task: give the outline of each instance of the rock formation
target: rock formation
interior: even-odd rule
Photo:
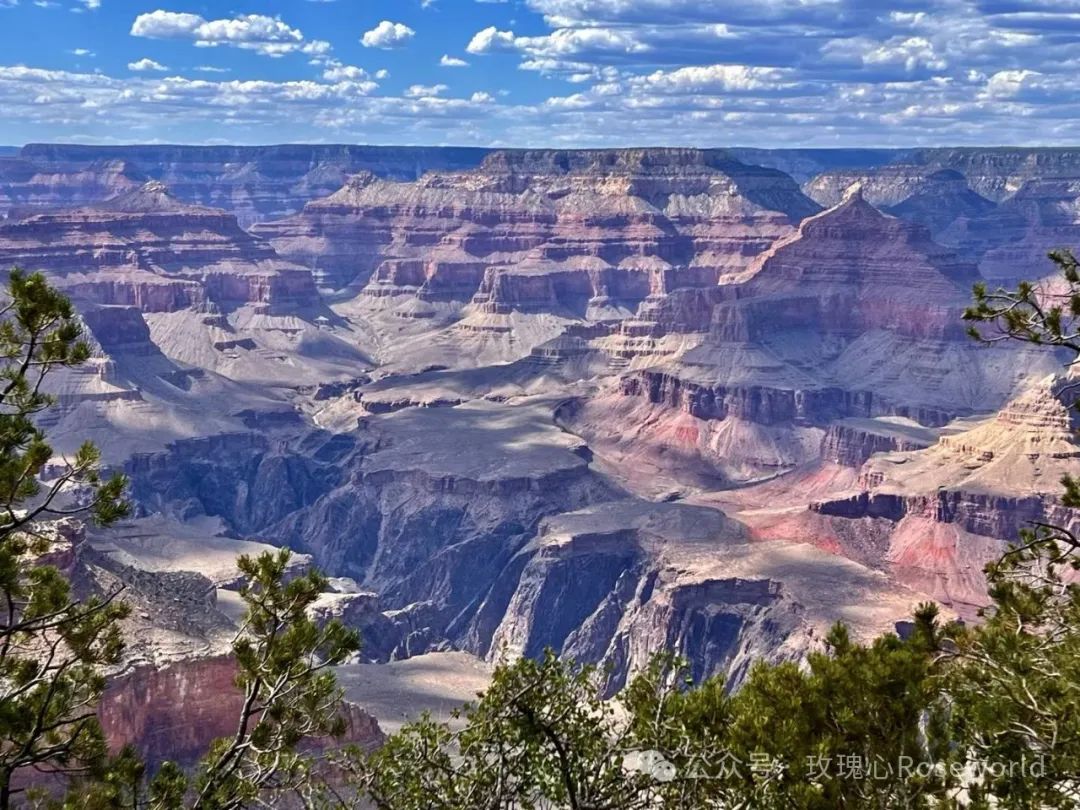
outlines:
[[[135,518],[59,555],[88,591],[123,580],[138,600],[136,655],[170,669],[131,669],[108,721],[158,758],[162,732],[188,710],[147,711],[185,693],[197,697],[194,718],[221,695],[229,666],[215,658],[240,613],[234,554],[285,545],[335,578],[315,616],[343,618],[365,637],[359,668],[469,654],[493,661],[545,648],[609,665],[614,690],[658,648],[686,654],[697,677],[716,673],[736,686],[753,660],[798,660],[841,618],[863,638],[891,629],[929,595],[970,617],[985,596],[981,567],[1030,519],[1076,520],[1057,501],[1057,478],[1077,457],[1063,383],[1031,384],[1056,366],[1056,358],[1033,349],[980,347],[964,335],[960,315],[981,268],[993,282],[1029,274],[1038,252],[1073,240],[1076,192],[1070,150],[403,150],[336,147],[32,147],[0,160],[0,261],[43,270],[76,299],[94,351],[91,361],[50,381],[58,402],[45,427],[62,453],[89,437],[102,444],[108,464],[130,475]],[[213,724],[176,732],[177,751],[195,753]]]
[[[619,333],[599,343],[634,360],[643,332],[653,344],[617,383],[579,409],[570,427],[608,446],[618,457],[649,458],[719,476],[720,483],[755,480],[788,471],[819,458],[823,432],[839,419],[890,416],[909,418],[925,426],[940,426],[956,416],[1002,403],[1032,369],[1010,365],[1006,352],[981,351],[964,335],[961,314],[969,296],[965,290],[978,276],[973,265],[932,241],[925,227],[883,214],[868,204],[856,187],[840,205],[804,220],[797,232],[779,240],[752,262],[744,275],[712,289],[671,294],[668,305],[654,308],[648,330],[641,319],[622,323]],[[679,345],[672,340],[678,333],[697,333],[694,343]],[[674,347],[667,357],[656,357],[656,343]],[[1043,355],[1037,368],[1051,369],[1054,359]],[[644,400],[645,405],[619,403],[619,396]]]
[[[366,292],[376,296],[416,291],[422,298],[468,300],[479,292],[478,301],[497,307],[560,308],[584,315],[590,305],[598,309],[632,307],[647,295],[678,287],[715,283],[719,273],[736,268],[816,208],[783,173],[742,164],[719,152],[657,150],[497,152],[488,156],[476,170],[455,173],[433,172],[413,183],[393,183],[365,173],[354,177],[338,192],[308,205],[300,216],[255,228],[285,256],[312,269],[324,287],[338,288],[372,279]]]
[[[77,299],[100,304],[135,305],[145,312],[168,312],[212,303],[227,308],[247,303],[283,307],[315,304],[315,292],[308,272],[282,261],[267,244],[254,239],[239,228],[234,217],[220,210],[179,203],[160,182],[152,181],[89,208],[35,215],[0,225],[0,265],[47,271],[61,288]]]
[[[61,144],[29,144],[12,157],[0,159],[0,212],[93,204],[152,179],[166,183],[183,201],[226,209],[245,226],[262,219],[282,217],[298,212],[306,201],[332,193],[351,174],[365,170],[400,179],[414,179],[427,170],[468,168],[477,165],[488,150],[469,148],[433,148],[332,145],[226,146],[92,146]]]
[[[218,656],[177,661],[163,667],[139,666],[111,681],[102,699],[98,713],[110,749],[116,751],[125,745],[131,745],[153,772],[166,759],[189,768],[203,756],[214,741],[234,734],[243,706],[243,693],[235,686],[236,664],[229,656]],[[340,740],[316,738],[304,743],[309,749],[320,750],[333,746],[353,744],[372,749],[383,741],[383,735],[375,719],[359,706],[346,701],[341,709],[348,728]]]

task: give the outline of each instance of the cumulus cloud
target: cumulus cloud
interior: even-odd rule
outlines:
[[[372,29],[364,33],[360,41],[366,47],[389,49],[401,47],[414,37],[415,33],[413,29],[402,23],[383,20]]]
[[[1004,99],[1016,97],[1025,89],[1025,85],[1030,84],[1044,76],[1040,72],[1029,70],[1002,70],[990,76],[980,94],[980,98],[993,99]]]
[[[427,85],[415,84],[406,89],[404,95],[410,98],[425,98],[439,96],[450,88],[444,84]]]
[[[671,71],[657,71],[642,77],[635,77],[631,82],[632,86],[644,91],[662,93],[719,93],[746,92],[779,89],[792,86],[791,71],[774,68],[756,67],[741,65],[717,64],[719,65],[686,67]]]
[[[470,53],[481,54],[503,51],[518,51],[534,58],[562,58],[588,53],[604,52],[630,54],[650,51],[650,46],[636,37],[632,32],[617,29],[595,28],[559,29],[548,35],[534,36],[517,36],[511,31],[500,31],[493,26],[476,33],[465,49]]]
[[[469,53],[482,54],[500,51],[513,51],[515,47],[515,37],[512,31],[500,31],[494,26],[490,26],[476,33],[465,48]]]
[[[150,69],[115,79],[99,74],[0,73],[0,102],[15,125],[10,139],[40,139],[40,131],[73,138],[119,127],[165,139],[380,139],[385,141],[593,145],[680,141],[813,145],[1073,141],[1080,137],[1080,83],[1072,34],[1080,31],[1080,0],[896,0],[887,4],[853,0],[746,0],[740,4],[707,0],[520,0],[547,28],[526,34],[514,23],[472,29],[463,58],[439,51],[427,54],[429,72],[487,59],[494,70],[519,68],[555,78],[542,101],[527,103],[492,90],[454,96],[431,75],[417,74],[407,92],[381,96],[377,88],[388,73],[333,60],[328,44],[310,40],[281,18],[256,14],[209,19],[212,15],[160,10],[138,16],[132,34],[190,42],[201,47],[239,47],[271,55],[301,52],[316,69],[311,81],[215,82],[206,70],[181,81]],[[368,48],[399,46],[415,35],[406,25],[385,20],[364,35]]]
[[[329,81],[358,80],[368,79],[368,74],[364,69],[356,66],[346,65],[335,62],[326,67],[323,72],[323,78]]]
[[[256,14],[241,15],[233,18],[208,20],[197,14],[159,10],[137,15],[130,32],[132,36],[159,39],[178,39],[191,41],[198,47],[230,46],[253,51],[273,57],[295,52],[317,55],[330,52],[330,43],[320,40],[306,41],[301,31],[288,25],[279,18]]]
[[[136,72],[159,71],[165,71],[169,69],[166,66],[152,59],[143,57],[145,58],[127,64],[128,69]]]

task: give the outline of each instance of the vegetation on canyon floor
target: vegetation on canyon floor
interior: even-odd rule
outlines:
[[[52,369],[80,364],[88,355],[72,305],[38,276],[14,272],[0,326],[0,592],[0,808],[23,805],[95,808],[375,807],[390,810],[458,810],[462,808],[745,808],[1076,807],[1080,801],[1080,595],[1072,572],[1080,567],[1080,542],[1066,527],[1036,524],[988,572],[992,604],[980,625],[945,622],[932,604],[921,607],[907,631],[860,645],[838,624],[822,650],[800,663],[758,664],[734,693],[721,678],[690,685],[679,660],[662,654],[615,695],[608,695],[601,670],[548,656],[500,665],[488,690],[450,724],[426,717],[407,725],[372,754],[346,747],[329,755],[306,753],[305,740],[341,734],[340,694],[331,669],[357,651],[358,635],[335,621],[316,624],[308,609],[326,583],[319,573],[287,577],[288,551],[240,560],[246,615],[233,647],[244,701],[234,735],[215,744],[191,773],[167,763],[150,775],[132,749],[110,757],[94,711],[109,666],[122,660],[123,593],[80,594],[53,551],[56,517],[83,514],[107,525],[126,514],[123,477],[102,478],[95,449],[87,444],[61,471],[49,468],[53,454],[35,416],[52,403],[41,384]],[[1055,299],[1033,285],[993,293],[980,286],[968,315],[980,340],[1019,339],[1080,356],[1080,271],[1070,253],[1052,255],[1067,291]],[[1068,478],[1062,505],[1080,507],[1080,486]],[[46,790],[59,785],[68,793],[53,799]]]

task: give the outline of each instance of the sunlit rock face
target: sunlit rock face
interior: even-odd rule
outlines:
[[[628,358],[631,365],[618,381],[580,405],[568,425],[627,459],[671,459],[666,465],[718,476],[717,481],[729,486],[785,473],[819,459],[826,434],[838,420],[899,417],[926,427],[940,427],[956,416],[1000,405],[1030,374],[1051,369],[1056,361],[1050,355],[1012,350],[986,351],[966,337],[961,316],[977,274],[974,264],[934,242],[925,227],[883,213],[869,204],[856,186],[843,202],[802,222],[797,232],[780,239],[753,261],[742,276],[710,289],[675,292],[648,313],[652,320],[627,321],[602,344]],[[829,452],[846,452],[834,430]],[[670,354],[657,356],[656,347],[674,346]],[[884,448],[904,438],[884,438]],[[1021,356],[1035,365],[1015,362]]]
[[[1080,459],[1074,394],[1065,378],[1049,377],[1035,383],[991,417],[966,430],[947,433],[926,449],[882,453],[865,462],[854,490],[813,504],[810,509],[833,524],[849,521],[878,521],[888,544],[884,559],[909,584],[934,593],[938,599],[961,606],[976,607],[986,602],[982,567],[1018,537],[1021,530],[1035,522],[1050,522],[1075,528],[1080,525],[1080,515],[1060,505],[1060,480]]]
[[[99,304],[133,305],[145,312],[167,312],[213,303],[226,307],[250,303],[273,307],[311,305],[318,299],[309,273],[280,259],[268,244],[253,238],[240,229],[234,217],[224,211],[180,203],[162,183],[152,181],[91,207],[35,215],[0,225],[0,265],[48,271],[59,286],[75,298]]]
[[[378,297],[414,292],[424,298],[468,300],[478,292],[478,302],[498,307],[559,307],[584,314],[588,307],[633,307],[647,295],[675,287],[714,284],[720,273],[738,268],[817,207],[781,172],[743,164],[718,151],[648,149],[599,151],[521,151],[492,153],[477,169],[455,173],[433,172],[412,183],[393,183],[366,173],[353,178],[338,192],[308,205],[298,217],[258,226],[256,232],[270,239],[281,254],[311,268],[325,288],[368,283],[367,292]]]
[[[892,629],[929,596],[970,618],[986,595],[981,568],[1030,519],[1075,520],[1057,501],[1057,479],[1075,456],[1073,426],[1058,382],[1039,383],[1059,360],[1035,349],[977,346],[964,335],[960,316],[981,273],[1004,279],[1049,240],[1069,240],[1075,193],[1068,152],[1010,150],[712,151],[678,149],[474,151],[353,151],[331,147],[161,149],[95,154],[44,148],[0,165],[0,261],[40,268],[76,298],[94,357],[49,383],[59,405],[45,424],[60,453],[88,437],[102,445],[108,465],[130,475],[135,517],[93,538],[95,580],[140,582],[139,654],[158,662],[212,658],[237,617],[235,554],[286,545],[344,585],[319,599],[318,620],[340,617],[364,635],[363,666],[450,652],[492,662],[545,649],[608,666],[614,691],[658,649],[685,654],[696,678],[717,675],[736,687],[754,660],[801,660],[840,618],[862,639]],[[196,686],[179,669],[130,687],[117,723],[133,739],[157,739],[153,718],[131,708]],[[187,601],[183,617],[150,608],[165,591]],[[206,663],[207,702],[228,666]]]

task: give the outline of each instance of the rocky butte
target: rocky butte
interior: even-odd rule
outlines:
[[[89,436],[131,477],[135,516],[113,531],[69,532],[62,556],[88,590],[122,580],[139,602],[131,629],[141,640],[105,711],[113,739],[135,739],[153,754],[172,715],[147,712],[192,695],[195,717],[222,697],[229,663],[219,658],[238,618],[236,553],[285,545],[333,577],[319,614],[341,616],[364,633],[362,658],[346,669],[360,742],[378,740],[364,697],[389,721],[461,691],[372,692],[380,682],[422,683],[425,670],[450,683],[471,683],[495,661],[545,649],[608,665],[612,691],[661,647],[685,654],[698,678],[715,673],[736,687],[753,660],[799,660],[842,618],[861,639],[893,628],[928,596],[969,617],[986,597],[980,567],[1032,517],[1075,522],[1057,500],[1057,478],[1077,452],[1067,386],[1048,353],[973,344],[959,322],[973,282],[1041,278],[1049,269],[1039,254],[1076,243],[1080,161],[1074,150],[1003,149],[927,150],[476,150],[355,147],[94,147],[35,145],[0,159],[0,262],[41,270],[75,299],[95,350],[88,365],[57,378],[49,428],[61,452]]]

